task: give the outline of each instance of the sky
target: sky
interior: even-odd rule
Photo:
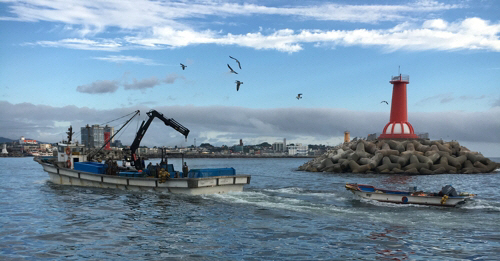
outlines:
[[[372,133],[380,133],[389,120],[392,92],[391,77],[402,73],[411,77],[407,87],[408,118],[416,133],[429,133],[431,139],[458,140],[461,145],[490,157],[500,157],[500,3],[496,0],[471,0],[443,1],[422,0],[398,1],[252,1],[203,0],[199,1],[95,0],[89,1],[54,0],[0,0],[0,137],[15,139],[22,136],[45,142],[56,142],[66,138],[66,130],[71,124],[78,137],[80,128],[88,124],[108,124],[119,129],[128,118],[114,120],[140,109],[141,113],[116,136],[125,144],[131,144],[140,123],[147,118],[146,112],[153,109],[179,122],[191,131],[187,139],[158,120],[153,121],[141,144],[148,146],[189,146],[194,144],[235,145],[242,139],[245,145],[279,142],[286,138],[288,143],[338,145],[343,139],[344,131],[350,131],[351,137],[364,137]],[[235,81],[243,82],[238,92]],[[229,65],[238,74],[230,73]]]

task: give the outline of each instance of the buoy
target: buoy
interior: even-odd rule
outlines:
[[[441,204],[445,204],[449,196],[448,195],[444,195],[441,200]]]
[[[405,196],[402,197],[402,202],[404,203],[408,203],[408,198]]]
[[[66,147],[66,154],[69,155],[70,155],[71,151],[72,150],[68,147]]]
[[[71,168],[71,161],[68,159],[66,163],[67,163],[67,168]]]

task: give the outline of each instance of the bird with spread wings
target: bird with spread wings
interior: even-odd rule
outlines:
[[[238,64],[240,69],[242,69],[241,66],[240,62],[238,62],[240,61],[235,58],[231,56],[229,56],[230,58],[235,60]]]
[[[228,63],[227,65],[230,70],[230,73],[239,74],[233,70],[229,65]]]

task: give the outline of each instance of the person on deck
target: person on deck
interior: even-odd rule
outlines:
[[[188,177],[188,174],[189,170],[186,162],[184,162],[184,164],[182,168],[183,173],[183,177]]]

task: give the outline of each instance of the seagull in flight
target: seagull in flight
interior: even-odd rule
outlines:
[[[302,98],[302,93],[299,93],[296,98],[298,99],[298,100]]]
[[[386,101],[381,101],[381,103],[386,103],[388,106],[388,102]]]
[[[228,68],[229,68],[231,73],[232,73],[239,74],[233,70],[229,65],[230,64],[227,64]]]
[[[242,69],[239,61],[235,58],[231,56],[229,56],[230,58],[235,60],[238,64],[240,69]]]
[[[237,91],[239,91],[240,85],[244,83],[238,80],[237,80],[234,82],[238,85],[236,85]]]
[[[182,68],[183,71],[187,66],[181,63],[180,64]]]

